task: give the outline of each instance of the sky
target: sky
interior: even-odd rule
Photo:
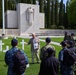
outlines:
[[[66,3],[67,0],[63,0],[63,3],[67,4]],[[58,0],[60,1],[62,0]]]
[[[66,7],[66,1],[68,0],[63,0],[63,2],[65,5]],[[58,0],[60,1],[62,0]]]
[[[67,0],[63,0],[63,1],[65,4]],[[58,0],[60,1],[62,0]]]
[[[65,4],[67,0],[63,0],[63,1]]]

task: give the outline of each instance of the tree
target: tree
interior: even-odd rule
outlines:
[[[40,12],[43,12],[43,0],[39,0],[40,10]]]
[[[11,10],[11,0],[9,0],[8,3],[8,9]]]
[[[8,2],[9,1],[5,0],[5,12],[8,8]]]
[[[58,25],[58,0],[55,0],[55,25]]]
[[[44,7],[45,19],[45,28],[47,28],[47,1],[45,0],[44,3]]]
[[[28,5],[29,4],[32,4],[32,0],[27,0]]]
[[[33,0],[33,4],[36,4],[36,0]]]
[[[66,24],[67,26],[66,22],[67,24],[66,20],[66,16],[67,16],[65,12],[65,4],[63,4],[63,25],[66,29]]]
[[[54,25],[55,24],[55,20],[54,22],[55,19],[54,14],[54,0],[52,0],[51,3],[51,25]]]
[[[68,17],[71,28],[76,28],[76,0],[71,0],[68,7]]]
[[[69,26],[68,17],[68,9],[69,1],[67,0],[66,4],[66,8],[65,17],[65,28],[67,28],[68,30]]]
[[[50,2],[52,1],[48,0],[47,1],[47,28],[51,28],[51,15],[50,6]]]
[[[61,0],[60,4],[59,15],[59,25],[63,25],[63,0]]]

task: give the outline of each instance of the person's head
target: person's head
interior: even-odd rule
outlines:
[[[67,33],[66,31],[64,34],[65,36],[69,34]]]
[[[18,42],[18,40],[16,39],[12,39],[11,42],[12,47],[13,47],[17,46]]]
[[[47,54],[48,58],[50,56],[54,56],[55,51],[51,48],[50,47],[46,50]]]
[[[66,47],[67,46],[67,42],[65,41],[63,41],[59,44],[63,47]]]
[[[67,41],[67,46],[68,48],[73,47],[73,43],[74,45],[73,41],[69,41],[71,40]]]
[[[74,33],[71,33],[71,37],[74,37]]]
[[[32,33],[32,37],[35,38],[36,36],[36,34],[34,33]]]
[[[48,45],[51,41],[50,37],[47,37],[45,40]]]

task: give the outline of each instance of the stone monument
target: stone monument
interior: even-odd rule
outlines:
[[[16,11],[10,10],[12,11],[8,10],[6,13],[6,22],[7,26],[5,27],[10,28],[15,28],[19,29],[19,33],[17,34],[22,35],[24,35],[30,33],[40,33],[40,28],[44,28],[44,13],[40,13],[39,10],[39,5],[27,4],[22,3],[18,3],[17,6],[17,10]]]

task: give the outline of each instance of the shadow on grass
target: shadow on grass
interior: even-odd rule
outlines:
[[[3,62],[5,60],[0,60],[0,62]]]

